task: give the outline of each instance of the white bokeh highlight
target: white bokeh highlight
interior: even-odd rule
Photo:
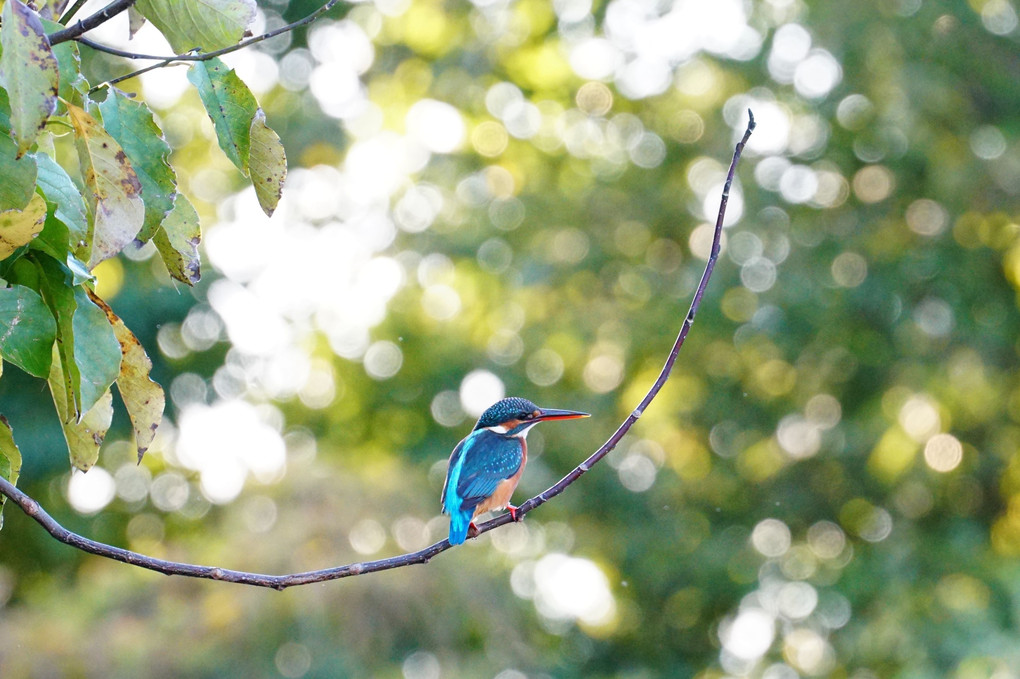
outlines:
[[[107,506],[114,499],[116,492],[116,486],[113,476],[103,468],[94,465],[86,474],[76,469],[72,472],[66,488],[68,502],[77,512],[88,515],[97,513]]]
[[[225,504],[235,499],[242,489],[246,480],[251,477],[262,483],[271,483],[280,479],[285,470],[286,451],[283,439],[277,430],[263,421],[256,407],[244,400],[218,401],[210,406],[203,404],[192,404],[184,409],[179,419],[179,430],[175,456],[180,465],[199,473],[201,492],[212,503]]]

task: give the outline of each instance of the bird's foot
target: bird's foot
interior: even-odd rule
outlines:
[[[518,514],[519,507],[511,505],[508,505],[507,508],[513,521],[518,522],[523,520],[524,516],[523,514]]]
[[[467,533],[467,537],[471,538],[475,538],[480,533],[477,527],[472,520],[469,524]]]

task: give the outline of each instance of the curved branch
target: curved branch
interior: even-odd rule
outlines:
[[[0,494],[5,495],[27,515],[36,521],[57,540],[83,551],[169,575],[178,575],[271,588],[279,590],[300,585],[322,582],[427,562],[452,546],[446,539],[418,551],[384,559],[349,564],[332,568],[284,575],[261,574],[162,560],[85,538],[61,526],[33,499],[0,476]],[[696,314],[719,255],[722,228],[731,185],[739,158],[755,126],[753,115],[749,109],[749,121],[745,132],[734,151],[721,198],[711,251],[705,269],[677,338],[657,379],[641,402],[602,446],[552,487],[521,504],[517,511],[518,517],[538,507],[561,493],[612,450],[640,417],[668,379]],[[503,514],[478,526],[478,535],[512,521],[510,514]]]
[[[639,404],[606,442],[602,446],[562,479],[544,492],[522,504],[515,513],[521,515],[543,504],[563,491],[615,448],[618,443],[645,411],[669,378],[680,350],[692,325],[718,258],[723,224],[731,186],[741,154],[756,125],[752,111],[748,109],[749,120],[745,132],[735,148],[728,171],[722,193],[709,257],[688,312],[672,348],[656,381]],[[497,517],[491,523],[510,517],[506,515]],[[509,522],[505,520],[496,525]]]
[[[113,55],[132,59],[153,60],[159,62],[146,67],[101,83],[91,88],[90,93],[106,86],[115,84],[155,69],[165,67],[178,62],[187,62],[204,61],[245,48],[251,45],[280,35],[312,22],[335,6],[339,0],[328,0],[325,4],[307,16],[294,22],[240,42],[234,45],[210,52],[201,52],[199,47],[183,54],[162,56],[135,53],[104,45],[83,37],[74,38],[79,42],[93,49]]]
[[[51,46],[76,38],[104,23],[134,5],[136,0],[115,0],[104,8],[67,28],[56,31],[48,36],[49,41]]]

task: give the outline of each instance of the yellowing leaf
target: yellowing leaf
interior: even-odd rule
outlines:
[[[266,125],[264,113],[260,107],[251,123],[250,134],[250,148],[249,165],[250,177],[260,205],[268,217],[272,215],[281,197],[287,173],[287,162],[284,148],[277,133]]]
[[[98,458],[100,448],[112,421],[113,410],[112,393],[108,388],[80,420],[76,420],[67,399],[63,385],[63,373],[59,352],[54,348],[51,370],[48,380],[50,389],[68,447],[71,465],[82,471],[88,471],[95,463]]]
[[[6,418],[0,414],[0,475],[12,484],[16,484],[19,476],[22,463],[21,453],[13,438],[13,432]],[[7,496],[0,496],[0,528],[2,528],[3,522],[2,508]]]
[[[8,257],[18,248],[28,243],[42,231],[45,221],[47,208],[45,199],[35,192],[27,206],[22,210],[10,210],[0,213],[0,260]]]
[[[196,48],[209,52],[236,44],[249,33],[249,29],[255,17],[256,7],[254,0],[139,0],[133,7],[159,29],[176,53],[183,53]]]
[[[117,384],[134,429],[139,462],[151,443],[162,420],[165,404],[165,397],[161,386],[150,379],[152,363],[137,338],[105,302],[91,291],[88,297],[105,312],[108,319],[121,346],[122,358]]]
[[[152,240],[169,272],[172,277],[190,286],[196,285],[201,276],[198,246],[201,240],[201,233],[199,219],[194,207],[184,195],[179,193],[175,199],[174,207],[157,230]]]
[[[214,125],[220,147],[239,170],[247,175],[249,171],[250,137],[252,123],[258,110],[258,103],[251,91],[235,72],[218,59],[195,63],[189,70],[188,79],[197,89],[204,106]]]
[[[147,105],[131,98],[115,88],[111,88],[105,101],[99,105],[105,130],[119,142],[140,181],[145,209],[145,218],[142,230],[136,237],[143,242],[150,240],[159,225],[172,208],[176,191],[176,175],[167,160],[171,150]]]
[[[0,15],[3,29],[0,33],[0,44],[2,51],[0,58],[0,79],[10,98],[11,112],[11,125],[18,148],[17,156],[21,156],[31,147],[47,120],[56,111],[59,73],[57,60],[51,48],[39,16],[19,0],[7,0]]]
[[[58,44],[53,47],[53,53],[57,61],[59,70],[59,85],[58,96],[66,102],[81,106],[87,99],[90,86],[81,71],[81,60],[77,41],[70,40]],[[42,23],[45,31],[49,34],[66,28],[57,22],[44,19]]]
[[[124,151],[93,117],[79,107],[69,105],[68,111],[75,134],[75,141],[81,172],[86,188],[86,202],[92,216],[92,250],[87,263],[90,271],[100,262],[117,254],[137,236],[144,222],[144,205],[141,195],[141,184]]]

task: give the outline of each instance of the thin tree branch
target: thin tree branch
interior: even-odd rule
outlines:
[[[154,60],[159,62],[149,66],[101,83],[91,88],[90,93],[106,86],[115,84],[155,69],[165,67],[177,62],[187,62],[204,61],[245,48],[251,45],[280,35],[312,22],[335,6],[339,0],[328,0],[325,4],[307,16],[292,23],[221,49],[210,52],[201,52],[199,46],[187,53],[169,56],[160,56],[129,52],[97,43],[88,38],[78,37],[77,41],[96,50],[117,56],[133,59]]]
[[[151,55],[126,51],[115,47],[104,45],[84,36],[81,36],[75,39],[78,43],[89,47],[97,51],[116,56],[132,59],[148,60],[172,62],[173,61],[193,61],[197,55],[192,53],[200,48],[195,48],[190,52],[181,55],[165,56]],[[233,49],[239,46],[247,46],[240,42],[239,45],[229,48]]]
[[[48,36],[49,41],[51,46],[76,38],[104,23],[113,17],[131,7],[137,0],[115,0],[104,8],[67,28],[56,31]]]
[[[752,111],[748,109],[749,120],[745,132],[735,148],[727,174],[720,201],[710,255],[686,317],[673,346],[657,379],[640,403],[607,441],[583,462],[554,485],[537,496],[526,501],[518,509],[516,514],[520,516],[541,505],[559,494],[613,450],[622,438],[642,415],[669,378],[676,360],[692,325],[718,258],[723,224],[731,186],[740,157],[747,142],[756,126]],[[511,518],[508,514],[499,516],[485,524],[494,527],[510,522]]]
[[[169,66],[176,62],[180,62],[185,55],[180,55],[171,59],[162,61],[132,72],[100,83],[90,88],[88,94],[93,94],[104,87],[111,86],[134,77],[139,76],[150,71]],[[199,49],[195,47],[195,52]]]
[[[88,539],[66,529],[56,521],[33,499],[0,476],[0,493],[6,496],[27,515],[38,523],[57,540],[83,551],[169,575],[179,575],[283,590],[288,587],[321,582],[424,563],[452,547],[446,539],[418,551],[384,559],[349,564],[332,568],[284,575],[261,574],[162,560]],[[742,138],[735,147],[722,195],[710,254],[705,269],[677,338],[658,377],[642,401],[602,446],[552,487],[521,504],[517,511],[518,517],[538,507],[559,494],[613,450],[654,399],[668,379],[697,312],[718,258],[723,223],[731,185],[740,156],[755,127],[753,115],[749,109],[749,122]],[[478,535],[512,521],[508,512],[478,526]]]

